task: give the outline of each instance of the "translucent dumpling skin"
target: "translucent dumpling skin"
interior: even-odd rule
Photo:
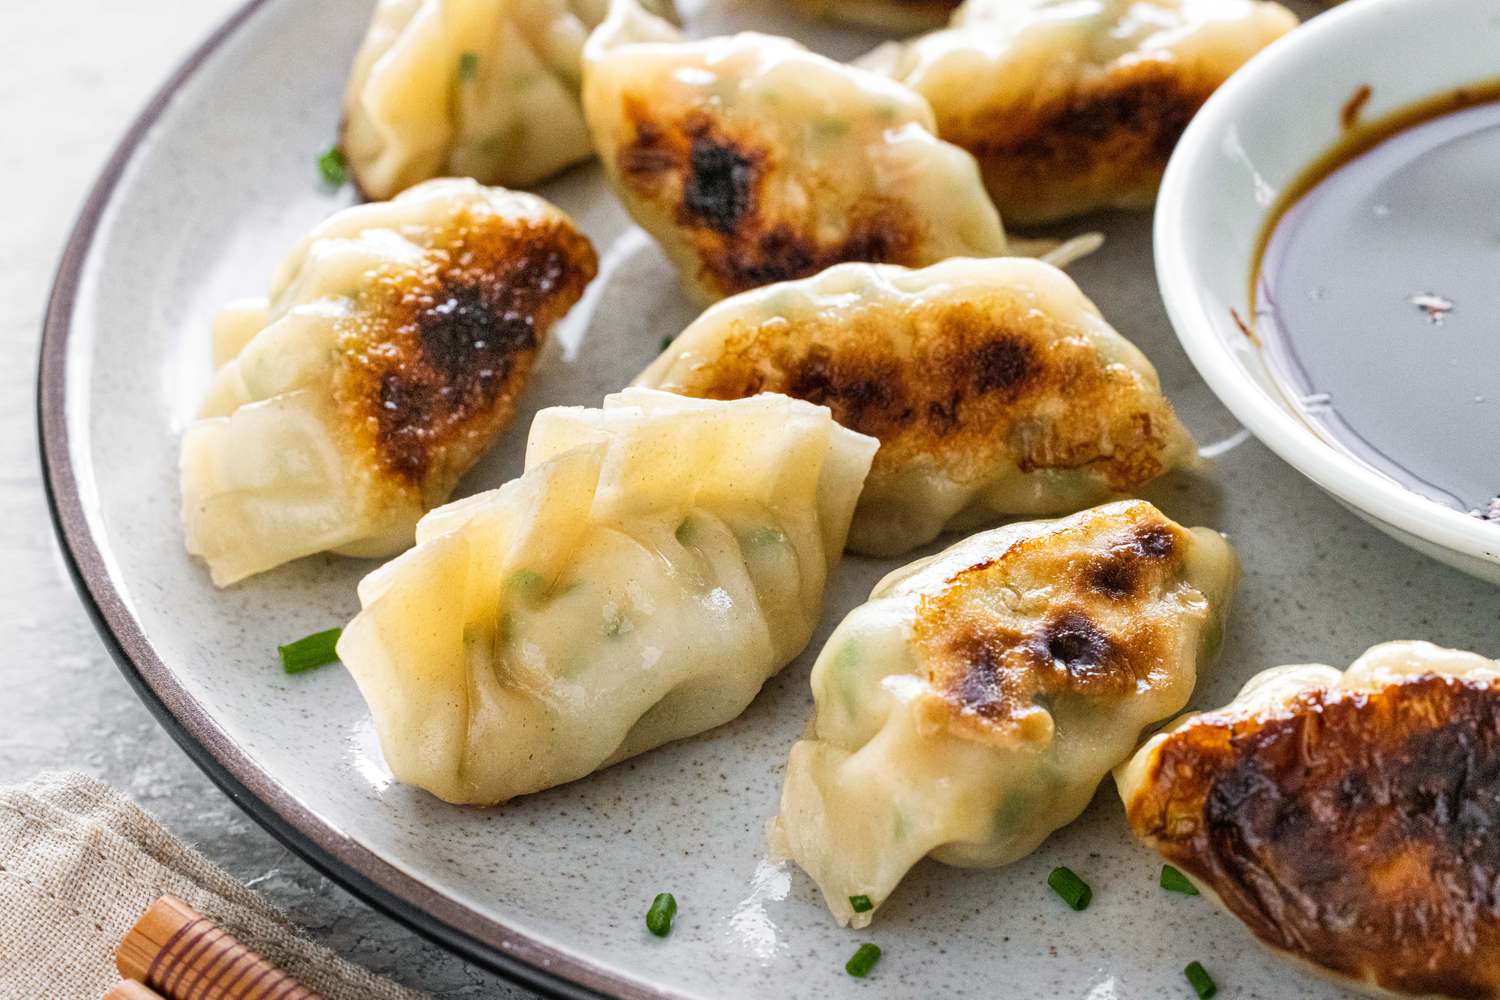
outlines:
[[[1260,941],[1285,957],[1368,995],[1473,998],[1500,997],[1500,661],[1423,642],[1390,642],[1370,648],[1345,671],[1318,664],[1278,667],[1259,674],[1222,710],[1187,715],[1147,742],[1115,775],[1132,830],[1248,926]]]
[[[1132,751],[1143,728],[1182,709],[1193,691],[1201,659],[1217,646],[1238,566],[1228,543],[1211,529],[1185,529],[1142,500],[1109,504],[1060,520],[1016,524],[983,533],[889,575],[834,631],[812,670],[815,715],[807,736],[793,747],[772,840],[773,853],[789,856],[813,877],[838,921],[864,927],[911,867],[925,856],[963,867],[997,867],[1023,857],[1084,809],[1102,778]],[[855,914],[849,897],[867,896],[876,909]]]
[[[342,148],[357,183],[368,198],[389,198],[412,185],[437,176],[469,176],[488,184],[526,186],[592,154],[579,103],[581,51],[589,32],[602,21],[608,0],[379,0],[347,86]]]
[[[318,227],[282,262],[267,299],[234,304],[214,325],[216,372],[199,418],[184,434],[181,461],[184,524],[188,551],[207,560],[215,583],[223,586],[303,556],[327,550],[360,557],[388,555],[409,544],[418,517],[441,502],[507,424],[549,327],[573,306],[596,271],[595,251],[567,217],[540,198],[456,179],[421,184],[390,202],[359,206],[340,212]]]
[[[538,413],[529,438],[525,474],[500,488],[435,510],[418,525],[418,546],[367,577],[358,588],[363,609],[344,632],[337,650],[370,706],[383,752],[396,778],[455,803],[491,804],[576,779],[624,758],[728,722],[744,710],[768,678],[801,652],[817,621],[828,575],[838,561],[853,506],[877,443],[836,425],[826,409],[772,394],[736,402],[705,402],[635,388],[607,399],[603,409],[555,408]]]
[[[999,217],[985,194],[972,156],[934,136],[932,110],[919,95],[885,77],[817,56],[791,40],[753,33],[685,42],[670,25],[645,13],[633,0],[617,0],[609,18],[591,37],[585,51],[584,109],[610,182],[635,220],[659,241],[691,291],[706,302],[768,283],[811,275],[843,260],[922,265],[955,256],[995,256],[1007,249]]]
[[[949,27],[905,43],[882,47],[864,61],[921,93],[935,109],[940,136],[971,151],[979,160],[990,195],[1011,224],[1043,222],[1107,206],[1139,207],[1151,204],[1168,158],[1188,122],[1211,93],[1250,57],[1298,24],[1295,16],[1281,5],[1263,0],[967,0]]]
[[[882,442],[850,533],[850,548],[869,555],[898,556],[953,529],[973,529],[1011,516],[1064,514],[1135,492],[1165,471],[1197,461],[1192,441],[1163,394],[1151,363],[1109,325],[1071,279],[1052,265],[1020,257],[949,261],[921,269],[855,264],[838,265],[816,276],[743,293],[707,310],[636,380],[638,384],[703,398],[737,398],[765,391],[780,392],[828,406],[842,424]]]

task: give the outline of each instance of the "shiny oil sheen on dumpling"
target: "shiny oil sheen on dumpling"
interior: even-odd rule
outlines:
[[[220,587],[304,555],[325,551],[382,557],[410,544],[415,524],[425,511],[441,503],[508,422],[548,328],[574,304],[596,272],[595,251],[564,214],[533,195],[486,188],[466,179],[426,182],[389,202],[350,207],[319,225],[280,265],[267,300],[235,304],[220,316],[214,331],[217,371],[198,419],[185,433],[180,463],[187,550],[206,560]]]
[[[1372,647],[1345,671],[1322,665],[1287,666],[1264,671],[1221,710],[1188,715],[1148,741],[1115,775],[1132,830],[1244,923],[1266,946],[1298,963],[1370,995],[1469,998],[1500,998],[1500,713],[1500,662],[1422,642],[1391,642]]]
[[[707,402],[633,388],[606,400],[603,409],[555,408],[539,412],[531,429],[524,475],[499,489],[434,510],[418,525],[418,546],[366,578],[358,588],[363,609],[344,632],[338,650],[370,707],[385,757],[397,778],[455,803],[495,803],[576,779],[622,759],[728,722],[744,710],[768,678],[801,652],[818,620],[828,575],[839,560],[847,524],[877,442],[837,426],[827,409],[773,394],[735,402]]]
[[[609,180],[636,221],[659,241],[695,295],[708,301],[761,285],[811,275],[841,261],[874,261],[920,265],[956,256],[996,256],[1008,246],[999,218],[986,196],[972,156],[934,137],[932,110],[920,96],[887,78],[815,55],[791,40],[754,33],[684,42],[670,25],[645,13],[631,0],[617,0],[610,16],[590,39],[585,52],[584,109]]]
[[[1143,354],[1111,328],[1068,276],[1049,264],[1019,257],[948,261],[917,271],[889,265],[844,264],[810,278],[744,293],[708,309],[636,380],[638,384],[705,398],[735,398],[769,390],[829,406],[840,423],[882,441],[849,535],[851,550],[892,557],[929,542],[946,529],[972,529],[1014,515],[1060,515],[1128,494],[1173,467],[1197,461],[1192,441],[1160,389],[1156,373]]]
[[[946,23],[954,11],[960,4],[960,0],[794,0],[795,5],[814,16],[847,22],[879,30],[908,33],[941,26]]]
[[[388,198],[418,182],[438,176],[469,176],[490,184],[527,186],[593,154],[579,103],[581,51],[589,32],[602,21],[609,0],[379,0],[347,85],[342,148],[358,186],[370,198]]]
[[[1193,691],[1201,658],[1217,646],[1238,564],[1226,541],[1211,529],[1184,529],[1144,501],[1124,501],[1056,520],[1011,525],[970,537],[943,552],[893,572],[839,625],[821,652],[811,674],[816,713],[807,735],[791,751],[771,850],[794,860],[815,879],[838,922],[865,926],[874,912],[854,913],[849,897],[866,896],[878,909],[913,865],[926,856],[960,867],[999,867],[1031,853],[1051,832],[1077,818],[1111,768],[1130,754],[1143,728],[1182,709]]]
[[[1250,57],[1298,24],[1294,14],[1278,4],[1261,0],[967,0],[949,28],[875,52],[863,63],[883,70],[922,94],[935,109],[940,136],[971,151],[979,160],[989,192],[1010,224],[1042,222],[1106,206],[1137,207],[1151,204],[1168,158],[1188,122],[1211,93]]]

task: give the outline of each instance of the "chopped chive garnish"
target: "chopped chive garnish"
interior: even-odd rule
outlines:
[[[1047,884],[1075,911],[1083,911],[1089,904],[1092,897],[1091,888],[1071,870],[1066,867],[1057,867],[1048,875]]]
[[[660,350],[664,351],[670,348],[675,338],[670,336],[666,336],[662,338],[660,345]]]
[[[646,924],[649,931],[655,936],[664,938],[670,933],[677,908],[675,897],[669,893],[661,893],[656,896],[646,915]]]
[[[1207,1000],[1215,995],[1218,987],[1212,978],[1198,961],[1193,961],[1185,967],[1184,974],[1200,1000]]]
[[[336,645],[341,635],[342,629],[335,628],[310,635],[285,645],[278,646],[278,650],[284,670],[287,674],[299,674],[337,660]]]
[[[861,978],[867,976],[883,955],[881,949],[876,945],[869,943],[865,943],[860,946],[846,964],[845,969],[850,976]]]
[[[1193,896],[1199,895],[1199,891],[1187,877],[1174,867],[1168,864],[1163,864],[1160,879],[1160,886],[1166,890]]]
[[[348,174],[346,162],[342,152],[337,146],[333,146],[321,153],[316,160],[319,172],[324,183],[332,187],[340,187],[346,182]]]
[[[864,913],[873,910],[873,904],[869,896],[861,894],[850,896],[849,901],[851,907],[855,913]]]
[[[472,80],[477,76],[479,65],[479,55],[472,51],[466,51],[461,53],[458,64],[458,75],[461,80]]]

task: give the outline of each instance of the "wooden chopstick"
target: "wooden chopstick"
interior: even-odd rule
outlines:
[[[117,966],[123,977],[142,986],[134,992],[115,993],[128,984],[122,983],[108,995],[111,1000],[266,1000],[324,1000],[234,938],[227,931],[178,898],[168,895],[155,901],[126,935],[116,953]]]

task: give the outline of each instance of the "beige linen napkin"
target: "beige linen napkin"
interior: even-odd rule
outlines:
[[[245,886],[169,833],[150,815],[106,785],[77,772],[48,772],[21,786],[0,787],[0,997],[97,1000],[120,978],[113,960],[119,942],[151,902],[167,892],[180,897],[301,982],[331,1000],[418,1000],[422,996],[375,975],[302,938],[278,911]]]

